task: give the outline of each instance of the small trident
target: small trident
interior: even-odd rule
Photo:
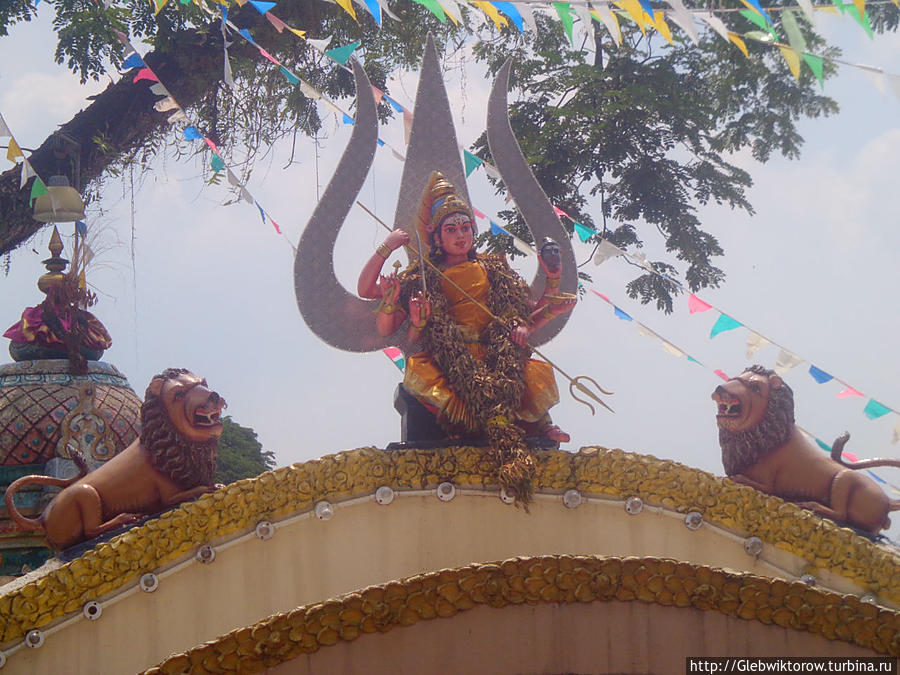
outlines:
[[[603,394],[613,396],[613,392],[604,390],[594,379],[586,375],[572,377],[564,371],[550,359],[535,347],[529,345],[534,353],[545,361],[569,382],[570,395],[577,401],[589,407],[593,416],[595,412],[594,406],[586,400],[575,395],[575,389],[615,414],[615,411],[602,400],[599,396],[581,382],[588,381]],[[419,242],[419,252],[409,245],[405,245],[406,250],[415,255],[427,264],[442,277],[493,319],[500,321],[498,317],[485,306],[473,297],[446,275],[425,256],[421,254],[421,242]],[[388,225],[358,200],[356,203],[387,230],[391,231]],[[399,264],[395,261],[395,271]]]

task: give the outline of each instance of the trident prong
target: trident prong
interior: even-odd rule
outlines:
[[[576,389],[606,408],[611,412],[616,413],[613,409],[600,399],[598,395],[588,389],[580,380],[586,380],[593,384],[602,394],[608,395],[612,395],[613,392],[604,390],[593,378],[585,375],[581,375],[570,379],[570,395],[577,401],[584,404],[590,408],[592,415],[595,414],[594,407],[586,400],[579,398],[575,393]]]

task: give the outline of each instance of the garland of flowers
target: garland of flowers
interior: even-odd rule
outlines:
[[[466,413],[461,423],[467,432],[486,433],[490,443],[487,452],[500,486],[526,508],[531,499],[535,472],[534,458],[524,441],[524,430],[513,422],[525,390],[524,370],[531,353],[530,347],[521,347],[512,342],[509,335],[515,327],[526,324],[530,309],[528,288],[519,276],[511,271],[503,258],[496,256],[478,256],[477,261],[486,271],[489,285],[487,307],[498,319],[493,319],[484,332],[483,340],[487,353],[483,361],[474,357],[467,346],[460,327],[449,314],[447,297],[443,290],[443,276],[428,266],[425,272],[432,315],[423,335],[423,345],[446,379],[450,389],[465,405]],[[404,306],[420,284],[419,263],[414,263],[402,276]],[[439,416],[438,420],[446,429],[454,425]]]

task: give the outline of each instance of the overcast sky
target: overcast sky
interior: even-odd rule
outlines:
[[[208,153],[199,160],[162,160],[136,172],[133,198],[127,179],[107,179],[102,201],[88,212],[88,224],[113,245],[90,278],[102,297],[92,311],[107,325],[115,342],[104,358],[122,370],[141,396],[152,374],[168,366],[183,366],[203,375],[229,402],[229,415],[253,428],[282,465],[364,445],[382,446],[400,436],[391,396],[402,375],[384,355],[343,353],[319,341],[306,327],[295,305],[292,249],[246,202],[225,207],[226,188],[206,185],[201,175]],[[704,227],[719,238],[727,253],[718,263],[728,274],[723,288],[701,292],[699,296],[808,361],[785,376],[796,392],[798,423],[828,443],[846,428],[853,435],[847,449],[863,457],[900,455],[900,445],[890,445],[896,414],[870,422],[861,412],[868,398],[838,399],[838,383],[816,384],[807,373],[810,362],[892,408],[900,409],[896,346],[900,323],[895,298],[900,280],[896,257],[900,244],[896,204],[900,166],[900,100],[877,90],[861,70],[843,68],[824,90],[842,106],[835,117],[800,122],[806,142],[801,159],[760,165],[744,154],[732,159],[752,173],[755,184],[749,196],[757,212],[753,217],[714,206],[701,210]],[[557,423],[573,434],[568,449],[597,445],[647,453],[722,474],[711,392],[718,383],[713,368],[735,375],[747,365],[745,328],[708,338],[718,312],[689,315],[686,298],[679,299],[671,317],[627,299],[623,288],[636,272],[619,258],[588,268],[597,291],[709,367],[673,357],[590,294],[583,299],[563,333],[545,349],[570,374],[587,374],[615,393],[608,401],[617,413],[591,412],[568,396],[566,383],[559,379],[562,401],[552,412]],[[15,26],[0,45],[0,110],[21,146],[36,147],[57,125],[66,121],[104,84],[83,86],[61,66],[53,65],[49,8],[41,4],[39,21]],[[323,190],[346,144],[348,132],[335,120],[327,123],[331,136],[316,158],[312,142],[298,137],[296,162],[285,169],[291,143],[280,144],[255,170],[248,188],[295,243],[316,203],[316,174]],[[0,321],[4,329],[42,297],[35,285],[50,233],[45,232],[12,254],[9,277],[0,278]],[[892,34],[869,40],[852,19],[823,16],[820,25],[828,39],[844,48],[844,59],[900,73],[900,36]],[[468,146],[484,129],[488,83],[479,65],[471,64],[462,84],[457,70],[447,75],[460,141]],[[385,233],[359,209],[352,211],[338,238],[335,268],[344,285],[353,290],[358,271]],[[391,223],[402,164],[382,149],[359,199]],[[475,207],[492,215],[504,207],[479,169],[468,180]],[[418,75],[410,72],[392,93],[411,109]],[[396,119],[380,131],[382,137],[402,148],[402,123]],[[767,346],[752,361],[773,367],[779,349]],[[879,474],[900,486],[900,471],[881,469]],[[576,258],[584,261],[591,248],[575,241]],[[132,197],[134,206],[135,255],[130,255]],[[518,265],[530,279],[534,262]]]

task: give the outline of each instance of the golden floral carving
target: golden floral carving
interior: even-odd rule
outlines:
[[[463,488],[489,487],[494,468],[484,448],[456,447],[446,449],[385,451],[367,447],[281,468],[234,484],[179,507],[90,550],[72,562],[0,598],[0,644],[22,638],[29,629],[48,624],[78,610],[86,602],[135,583],[138,577],[190,554],[200,542],[247,533],[261,520],[272,520],[311,510],[319,499],[335,502],[371,494],[383,484],[398,490],[430,489],[447,480]],[[589,496],[624,498],[635,494],[647,504],[664,505],[679,512],[700,511],[706,522],[732,528],[801,557],[817,569],[827,569],[890,602],[900,606],[900,559],[895,553],[796,506],[724,479],[677,463],[646,456],[595,447],[575,452],[537,451],[535,486],[537,492],[561,493],[574,488]],[[578,594],[609,594],[631,600],[637,591],[619,580],[629,573],[613,565],[583,585]],[[681,607],[687,602],[719,603],[721,592],[705,582],[705,589],[683,586],[658,592],[656,597]],[[433,610],[442,616],[458,605],[445,598]],[[770,620],[777,622],[785,618],[770,608]],[[369,623],[359,630],[365,632],[377,621],[367,614]],[[528,589],[516,587],[515,593],[525,594]]]
[[[883,654],[900,656],[900,613],[796,582],[787,582],[659,558],[622,558],[591,556],[543,556],[477,564],[418,575],[274,615],[254,625],[234,631],[167,660],[142,675],[191,675],[205,673],[259,672],[343,641],[352,641],[364,633],[383,632],[422,621],[449,617],[478,605],[500,608],[513,604],[604,602],[612,599],[699,609],[802,631],[864,647]]]

